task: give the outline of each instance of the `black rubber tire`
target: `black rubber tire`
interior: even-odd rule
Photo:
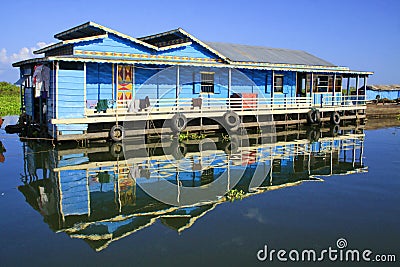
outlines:
[[[311,144],[312,143],[317,142],[319,139],[321,134],[320,129],[310,129],[307,134],[307,137]]]
[[[174,140],[171,144],[170,148],[171,154],[175,159],[179,160],[184,158],[187,152],[187,148],[185,144],[178,141],[179,140]]]
[[[332,112],[330,120],[333,125],[339,125],[341,120],[340,116],[338,112]]]
[[[223,116],[224,122],[227,127],[227,128],[232,129],[236,129],[236,131],[239,127],[240,122],[240,118],[238,114],[232,111],[227,111]]]
[[[123,147],[122,143],[118,142],[115,142],[111,145],[110,150],[110,154],[111,154],[113,158],[117,158],[123,156]]]
[[[307,119],[310,125],[311,124],[319,124],[321,120],[321,115],[319,111],[320,110],[314,109],[310,110],[307,114]]]
[[[239,139],[237,135],[230,135],[230,140],[225,147],[224,151],[225,151],[226,154],[230,154],[235,153],[238,151],[239,145]]]
[[[178,113],[174,115],[171,120],[171,125],[170,127],[173,132],[180,132],[186,128],[187,124],[187,119],[183,114],[179,113]]]
[[[123,126],[119,125],[114,125],[110,130],[110,138],[115,142],[120,142],[124,139],[125,135],[125,130]]]
[[[333,126],[332,126],[330,130],[330,132],[333,137],[338,135],[340,130],[340,126],[337,124]]]

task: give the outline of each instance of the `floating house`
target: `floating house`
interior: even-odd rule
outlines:
[[[104,145],[88,147],[62,147],[52,148],[36,142],[27,142],[23,144],[25,159],[22,178],[23,184],[17,188],[25,197],[27,202],[44,217],[44,221],[56,232],[64,232],[71,237],[85,240],[96,252],[105,249],[112,243],[126,236],[131,235],[158,222],[179,232],[186,230],[201,218],[220,204],[230,200],[226,197],[222,197],[230,187],[244,192],[244,198],[282,188],[300,185],[304,182],[319,181],[324,177],[338,174],[346,175],[368,171],[363,160],[364,132],[351,126],[342,127],[340,134],[332,135],[329,128],[320,129],[318,140],[310,140],[305,130],[291,131],[291,135],[282,135],[282,140],[269,146],[259,145],[248,147],[239,143],[235,152],[225,150],[228,140],[216,140],[217,148],[199,152],[198,145],[187,143],[188,150],[183,159],[176,160],[172,154],[164,154],[159,142],[149,143],[144,146],[152,153],[144,158],[126,158],[114,154],[112,146]],[[204,187],[216,182],[227,185],[221,195],[214,190],[203,199],[199,200],[175,190],[163,190],[164,195],[170,194],[181,204],[175,206],[164,203],[147,194],[142,188],[143,183],[158,188],[163,180],[176,184],[181,183],[185,188]],[[257,188],[251,188],[251,183],[257,171],[262,178]],[[243,174],[237,184],[231,184],[240,169]],[[191,200],[190,205],[183,205],[185,197]],[[140,170],[137,172],[127,172],[128,167]]]
[[[366,94],[367,100],[371,100],[382,99],[386,98],[392,100],[400,99],[400,85],[394,85],[370,85],[366,86]]]
[[[21,85],[22,107],[27,125],[38,128],[42,134],[58,140],[71,140],[105,138],[121,141],[125,135],[140,135],[164,130],[173,132],[223,128],[233,132],[242,127],[260,127],[273,124],[278,125],[329,122],[337,124],[342,120],[359,120],[365,118],[365,94],[350,94],[350,81],[355,82],[358,89],[360,78],[367,86],[367,78],[372,72],[351,70],[347,67],[338,66],[304,51],[202,41],[180,28],[139,38],[135,38],[92,22],[88,22],[54,35],[59,42],[33,52],[44,56],[13,63],[14,67],[20,67],[20,78],[17,83]],[[127,130],[127,121],[142,127]],[[348,89],[342,88],[346,79]],[[218,121],[215,125],[209,120]]]

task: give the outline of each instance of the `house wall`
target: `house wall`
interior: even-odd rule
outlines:
[[[159,51],[156,53],[157,55],[170,56],[190,57],[197,58],[208,58],[215,59],[218,57],[203,47],[195,43],[193,43],[190,45],[164,51]]]
[[[24,95],[24,99],[26,114],[32,117],[33,117],[33,112],[34,114],[33,107],[33,101],[34,97],[33,92],[33,88],[31,87],[26,87],[25,90]]]
[[[391,99],[395,99],[400,98],[400,90],[393,90],[379,91],[367,90],[366,93],[367,100],[375,100],[378,95],[379,95],[381,99],[386,98]]]
[[[57,81],[58,85],[57,100],[58,98],[57,114],[57,118],[61,119],[66,118],[83,118],[84,116],[85,103],[84,98],[84,75],[83,66],[78,69],[62,69],[62,66],[58,71],[58,79]],[[57,125],[57,130],[61,132],[61,134],[83,134],[83,131],[87,130],[87,124],[73,124],[65,125],[67,124]]]
[[[56,118],[56,97],[55,92],[56,84],[55,75],[56,71],[55,69],[50,71],[50,86],[46,103],[47,109],[46,113],[48,132],[54,139],[56,136],[56,130],[53,124],[51,124],[51,119]]]
[[[100,63],[86,63],[86,96],[87,104],[90,104],[91,101],[97,101],[103,99],[112,100],[113,98],[113,86],[113,79],[112,75],[113,71],[112,68],[112,64]]]
[[[142,45],[133,42],[123,38],[117,36],[113,34],[109,34],[107,38],[99,39],[88,41],[81,42],[74,45],[74,50],[90,51],[109,52],[121,53],[144,54],[150,54],[153,50]]]

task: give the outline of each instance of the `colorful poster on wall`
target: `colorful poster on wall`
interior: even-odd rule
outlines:
[[[118,84],[117,99],[120,100],[131,100],[132,98],[132,90],[133,86],[132,82],[133,78],[133,70],[132,66],[126,65],[119,65],[118,68]]]

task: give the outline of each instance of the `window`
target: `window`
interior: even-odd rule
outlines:
[[[334,76],[332,75],[318,75],[316,78],[315,83],[314,92],[333,92],[333,84]],[[340,76],[336,77],[335,91],[337,92],[341,92],[342,82],[342,78],[343,77]]]
[[[336,92],[341,92],[342,90],[342,77],[338,76],[340,77],[336,77],[336,83],[335,88]]]
[[[327,76],[318,75],[320,76],[317,76],[315,89],[313,90],[316,92],[328,92],[329,84],[329,76],[325,75]]]
[[[210,93],[214,93],[214,73],[212,72],[201,72],[201,92]]]
[[[282,75],[278,75],[274,76],[274,92],[279,93],[283,93],[283,80],[284,76]]]

